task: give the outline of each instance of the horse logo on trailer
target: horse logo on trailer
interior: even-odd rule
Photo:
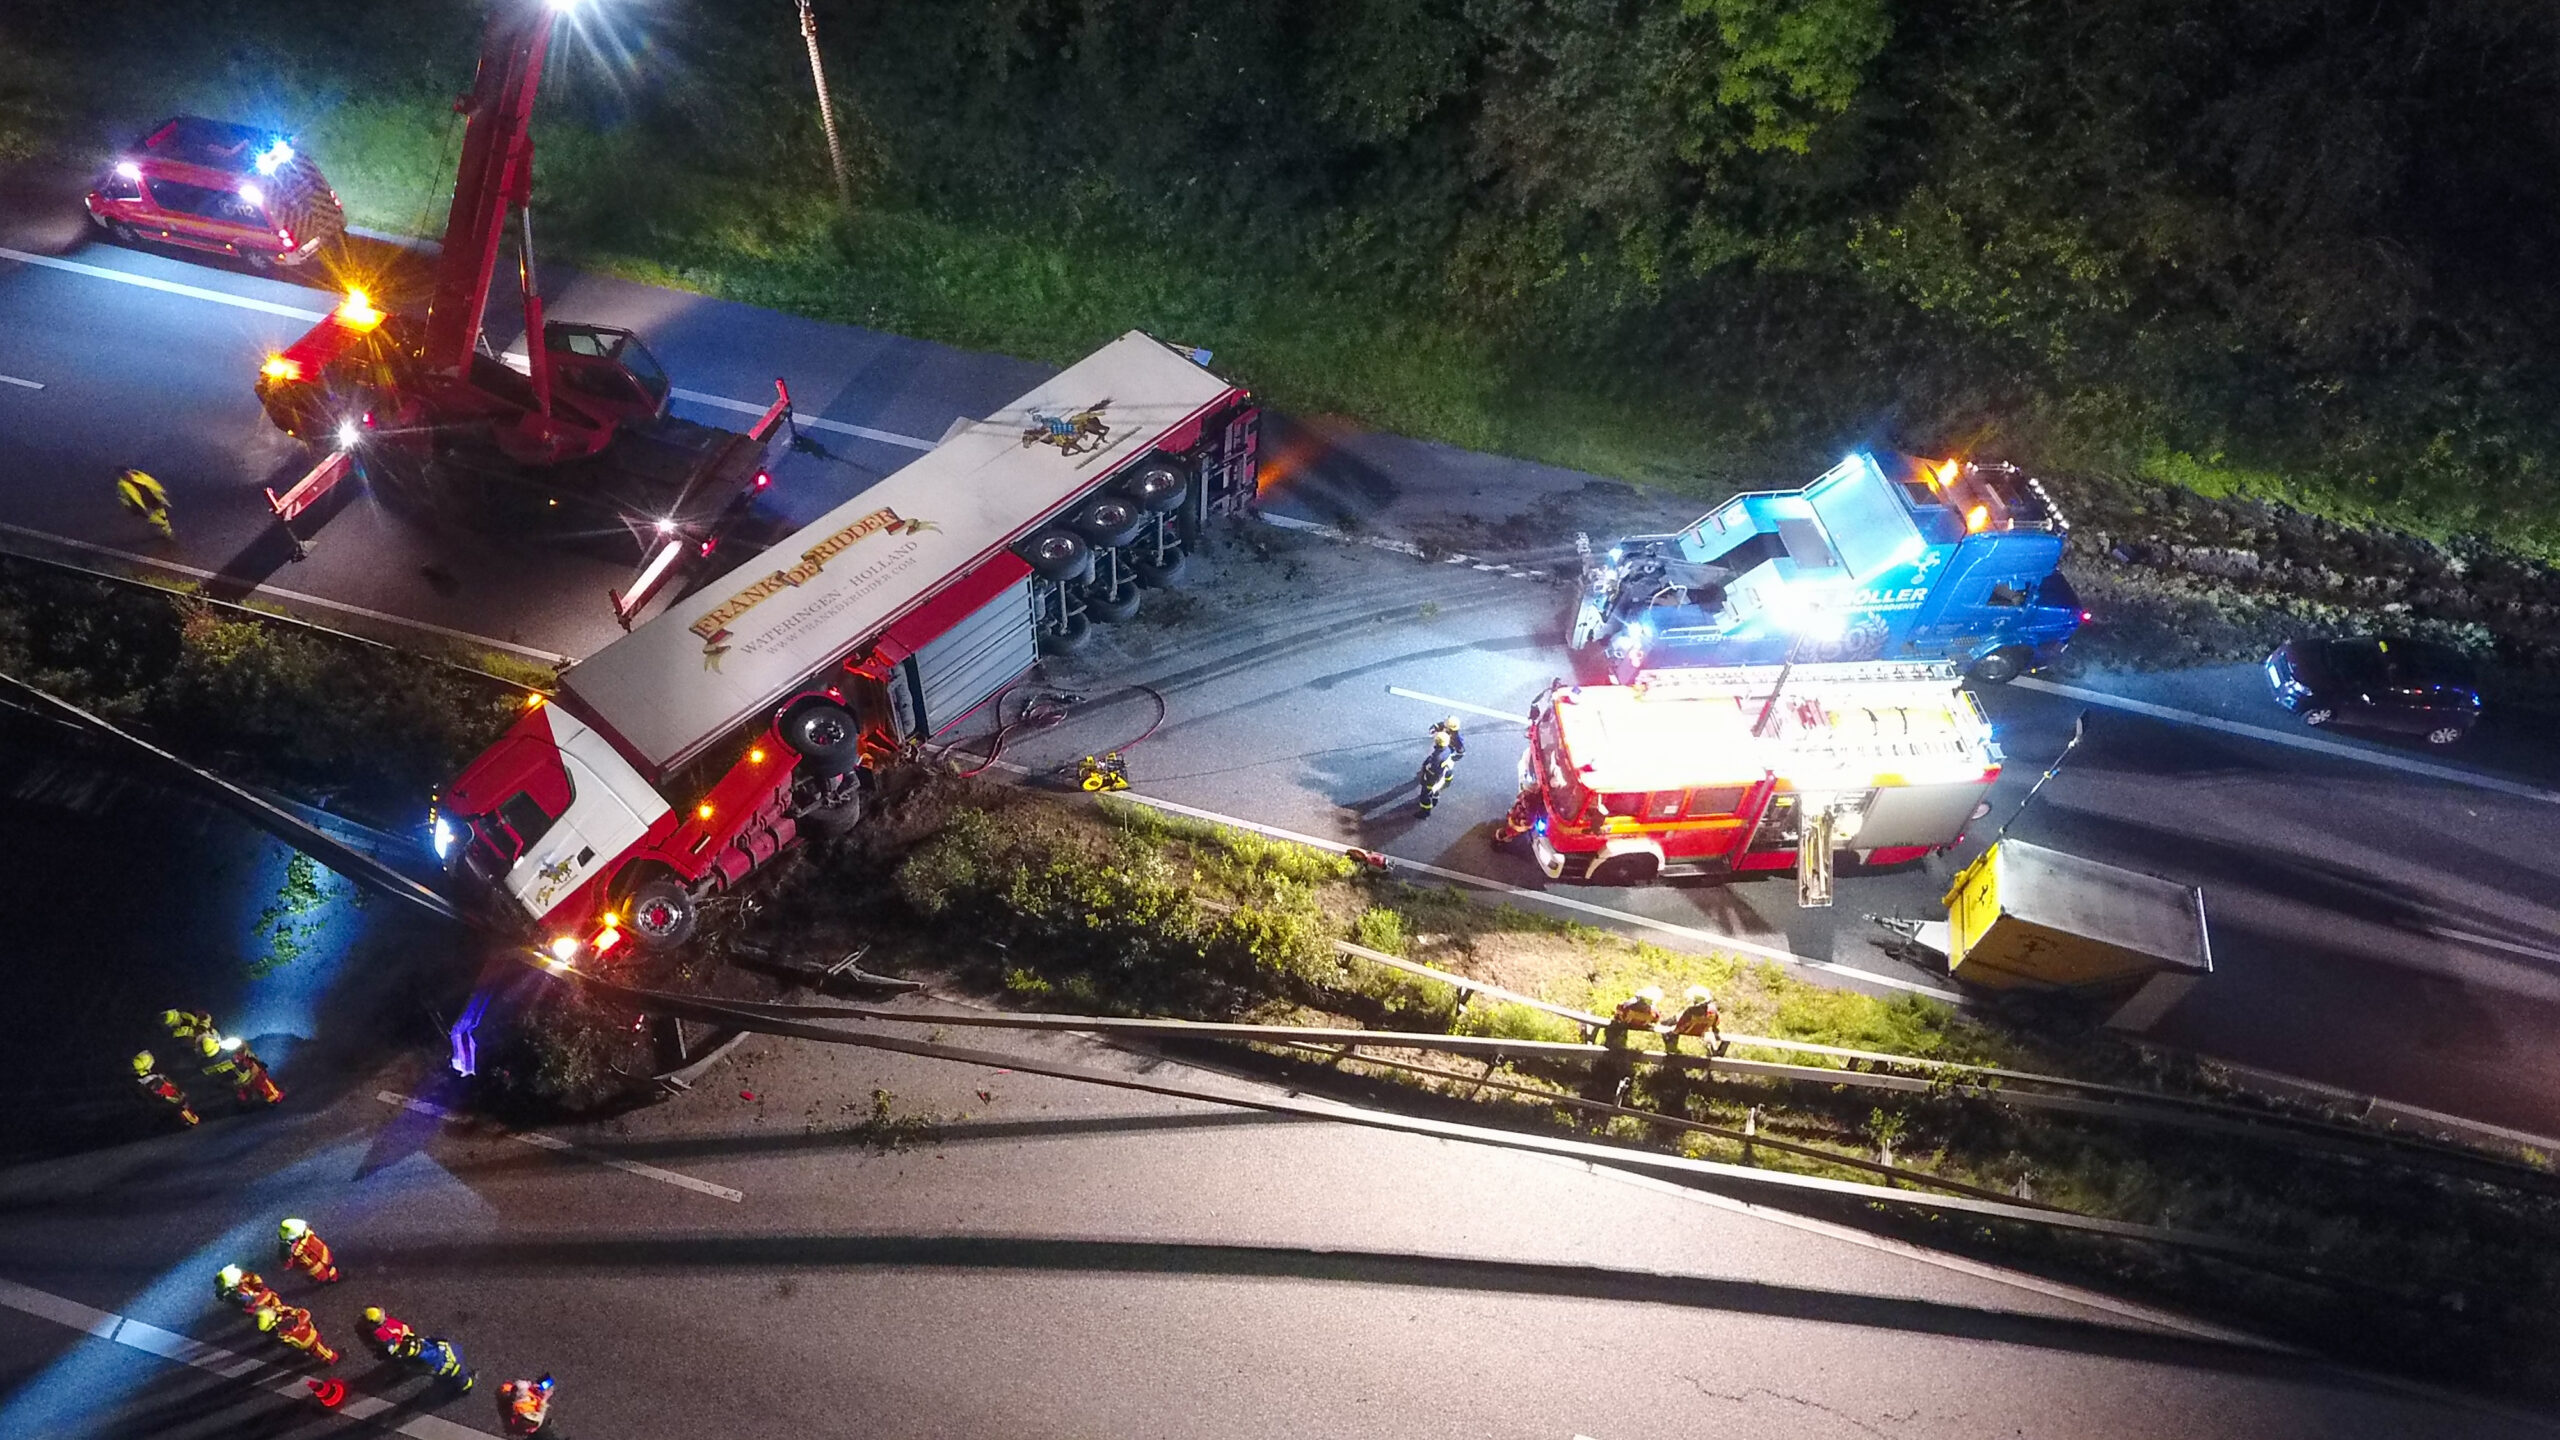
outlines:
[[[1110,427],[1101,417],[1112,401],[1106,398],[1070,415],[1056,416],[1032,410],[1021,438],[1024,449],[1036,444],[1049,444],[1070,457],[1098,447],[1109,437]]]

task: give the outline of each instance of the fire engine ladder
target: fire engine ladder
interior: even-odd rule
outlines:
[[[1826,908],[1834,904],[1834,871],[1836,831],[1835,797],[1824,793],[1801,796],[1798,802],[1797,904],[1802,908]]]

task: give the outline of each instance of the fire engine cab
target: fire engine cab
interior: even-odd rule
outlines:
[[[2003,761],[1989,724],[1952,664],[1903,661],[1658,670],[1631,684],[1553,685],[1532,707],[1520,796],[1502,833],[1526,838],[1548,877],[1629,886],[1665,877],[1797,868],[1801,904],[1829,904],[1835,851],[1876,866],[1910,861],[1953,846],[1982,808]]]

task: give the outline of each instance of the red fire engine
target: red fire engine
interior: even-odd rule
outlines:
[[[1797,868],[1802,904],[1828,904],[1834,851],[1868,864],[1899,864],[1953,846],[1978,813],[2003,761],[1990,726],[1950,664],[1866,662],[1658,670],[1631,684],[1554,685],[1533,705],[1520,797],[1503,829],[1506,838],[1526,835],[1537,862],[1549,877],[1630,886],[1664,877]]]

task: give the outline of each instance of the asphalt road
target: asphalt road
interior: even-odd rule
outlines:
[[[496,1432],[496,1381],[548,1371],[560,1378],[557,1434],[638,1440],[744,1436],[1588,1437],[1677,1434],[1803,1437],[2511,1435],[2540,1428],[2472,1404],[2359,1377],[2075,1291],[1654,1182],[1476,1146],[1239,1113],[947,1063],[778,1041],[752,1043],[705,1089],[623,1120],[556,1130],[549,1149],[384,1102],[417,1082],[353,1081],[335,1099],[0,1174],[0,1434],[198,1438],[403,1432],[433,1440]],[[349,1357],[337,1367],[358,1398],[397,1406],[371,1424],[324,1416],[278,1372],[239,1361],[295,1359],[211,1300],[210,1273],[231,1259],[262,1267]],[[481,1375],[479,1393],[447,1401],[353,1350],[356,1310],[372,1303],[459,1344]],[[350,1277],[325,1290],[270,1263],[276,1218],[309,1218]],[[1060,1040],[1024,1043],[1046,1053],[1226,1092],[1247,1083]]]
[[[2208,887],[2218,971],[2155,1032],[2222,1058],[2532,1133],[2560,1133],[2560,1069],[2545,1040],[2560,1030],[2555,811],[2548,802],[2100,709],[2089,740],[2017,833]],[[313,559],[292,563],[272,535],[258,488],[290,480],[300,456],[263,422],[249,388],[258,357],[296,335],[327,295],[168,256],[86,243],[77,225],[21,213],[4,238],[30,260],[0,257],[0,374],[42,387],[0,383],[0,524],[214,572],[232,589],[304,595],[343,617],[374,615],[574,656],[612,636],[603,596],[624,569],[512,540],[426,530],[358,495],[329,521]],[[1390,687],[1510,712],[1565,666],[1557,642],[1564,595],[1519,575],[1265,533],[1270,563],[1244,558],[1101,647],[1084,669],[1094,688],[1147,679],[1173,698],[1173,721],[1136,759],[1141,790],[1222,814],[1345,840],[1522,887],[1545,888],[1526,863],[1490,852],[1483,835],[1508,799],[1511,765],[1499,724],[1480,716],[1474,759],[1428,826],[1403,818],[1397,798],[1440,703],[1390,694]],[[784,373],[828,456],[794,458],[773,494],[777,523],[818,513],[902,463],[961,414],[987,411],[1029,385],[1041,367],[564,271],[551,277],[553,314],[640,327],[686,392],[752,407]],[[1458,543],[1513,538],[1519,568],[1551,563],[1559,523],[1606,501],[1582,476],[1390,437],[1281,429],[1270,505]],[[1574,899],[1765,943],[1909,987],[1946,983],[1882,954],[1863,914],[1930,915],[1951,864],[1938,860],[1894,874],[1845,876],[1837,909],[1796,912],[1785,879],[1568,892]],[[2058,750],[2079,703],[2018,687],[1990,698],[2010,759],[1998,819]],[[128,463],[159,473],[175,493],[180,542],[159,550],[112,506],[107,478]],[[2246,674],[2190,684],[2175,703],[2281,723],[2244,707]],[[1064,759],[1133,733],[1122,710],[1049,737]],[[2548,746],[2512,744],[2502,759],[2550,765]],[[697,419],[737,419],[718,404],[684,402]]]

